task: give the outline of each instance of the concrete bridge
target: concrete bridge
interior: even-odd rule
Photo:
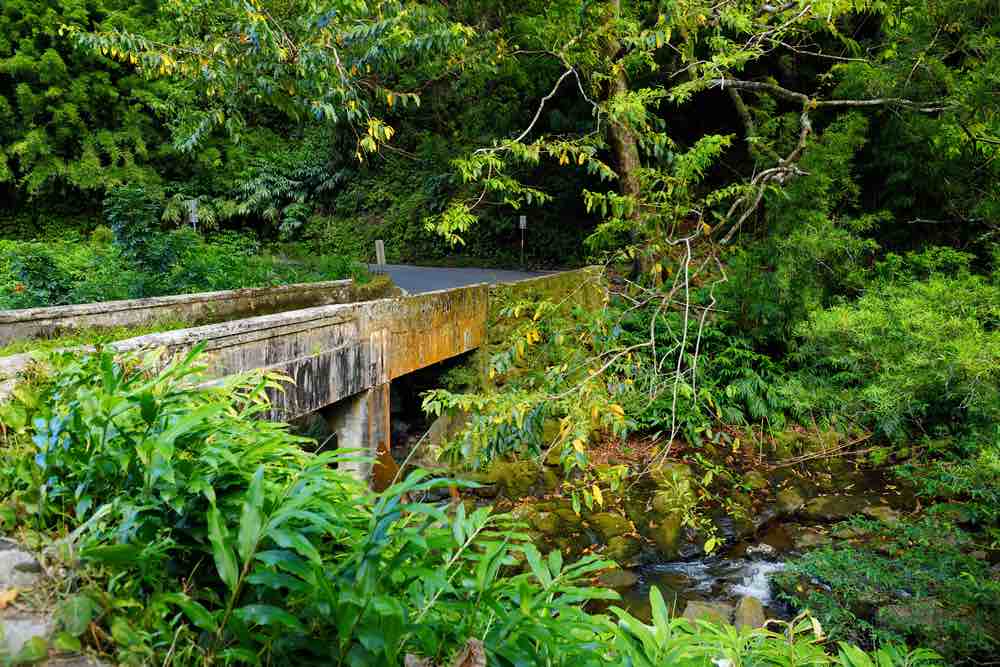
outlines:
[[[390,386],[393,379],[478,348],[489,340],[488,321],[492,299],[545,297],[595,307],[603,298],[599,269],[589,268],[542,276],[494,286],[480,284],[399,297],[318,306],[137,337],[111,344],[120,352],[164,348],[171,356],[203,345],[210,380],[255,370],[279,373],[291,378],[281,391],[272,392],[272,419],[290,420],[320,410],[342,445],[378,455],[389,451]],[[32,361],[29,354],[0,359],[0,382],[9,382]],[[356,473],[367,477],[371,470],[361,466]]]

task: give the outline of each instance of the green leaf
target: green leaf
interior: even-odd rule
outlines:
[[[48,644],[45,638],[37,636],[28,640],[21,648],[13,660],[13,664],[18,665],[38,663],[48,658]]]
[[[201,604],[183,593],[169,593],[163,594],[157,598],[164,602],[178,606],[193,624],[208,632],[216,632],[219,627],[213,614]]]
[[[112,622],[111,627],[111,634],[117,644],[123,647],[131,647],[136,646],[142,642],[142,637],[129,623],[123,616],[116,616]]]
[[[222,521],[220,513],[213,503],[208,513],[209,539],[212,545],[213,557],[220,577],[230,590],[235,590],[238,580],[238,569],[234,553],[228,542],[228,532]]]
[[[81,553],[81,558],[88,560],[117,565],[134,566],[138,563],[142,551],[140,547],[132,544],[119,544],[86,548]]]
[[[244,501],[238,536],[239,553],[242,563],[251,560],[261,537],[263,517],[263,480],[264,468],[262,464],[257,469],[253,477],[246,497]]]
[[[59,651],[66,652],[79,653],[82,649],[82,645],[79,639],[74,635],[64,631],[56,634],[53,638],[53,647]]]
[[[60,623],[65,631],[74,637],[78,637],[86,631],[93,619],[96,608],[94,601],[86,595],[78,594],[68,599],[60,606],[57,616]]]
[[[268,626],[276,625],[286,627],[304,633],[305,629],[299,619],[281,608],[269,605],[253,604],[236,609],[235,614],[246,623]]]

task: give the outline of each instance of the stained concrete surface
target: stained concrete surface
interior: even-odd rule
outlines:
[[[427,267],[404,265],[386,265],[382,271],[390,276],[395,284],[409,293],[413,294],[483,283],[493,284],[518,281],[551,273],[493,269]],[[373,272],[378,272],[378,267],[370,264],[369,269]]]

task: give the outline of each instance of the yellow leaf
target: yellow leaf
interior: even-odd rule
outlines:
[[[586,160],[586,154],[581,152],[578,156],[578,165],[583,165]]]
[[[597,405],[593,405],[592,407],[591,414],[592,419],[597,419],[599,415],[599,410]]]
[[[582,439],[578,438],[573,440],[573,446],[576,451],[582,454],[584,453],[584,443]]]
[[[592,485],[592,490],[594,498],[598,505],[603,506],[603,496],[598,484]]]
[[[704,235],[708,236],[711,232],[712,231],[712,227],[706,223],[702,222],[702,230],[704,234]]]
[[[394,98],[395,100],[393,93],[391,93],[391,92],[387,94],[387,103],[391,108],[394,104]]]
[[[4,609],[13,602],[18,596],[20,590],[13,588],[0,592],[0,609]]]
[[[621,405],[613,404],[608,407],[611,411],[611,412],[620,417],[624,418],[625,414]]]

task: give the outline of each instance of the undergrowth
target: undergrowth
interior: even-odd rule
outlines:
[[[782,665],[861,665],[933,664],[930,654],[901,652],[870,657],[848,646],[826,647],[819,628],[804,618],[780,631],[734,629],[667,619],[660,598],[653,626],[645,626],[618,609],[618,623],[586,611],[589,600],[615,598],[612,592],[590,586],[592,574],[610,564],[591,556],[570,564],[556,550],[543,559],[510,516],[458,505],[454,509],[418,501],[424,491],[456,482],[429,478],[419,471],[376,496],[335,467],[349,455],[342,451],[310,453],[314,443],[262,418],[280,378],[251,373],[211,385],[202,384],[197,351],[147,371],[157,359],[98,352],[88,355],[54,354],[45,362],[50,370],[17,387],[14,398],[2,406],[3,465],[0,472],[5,530],[46,548],[47,557],[69,572],[51,649],[97,651],[123,664],[306,664],[399,665],[411,654],[441,665],[463,650],[482,651],[490,665],[659,665],[705,665],[728,661]],[[4,657],[9,663],[32,659],[30,655]],[[45,645],[29,647],[39,656],[48,652]]]

